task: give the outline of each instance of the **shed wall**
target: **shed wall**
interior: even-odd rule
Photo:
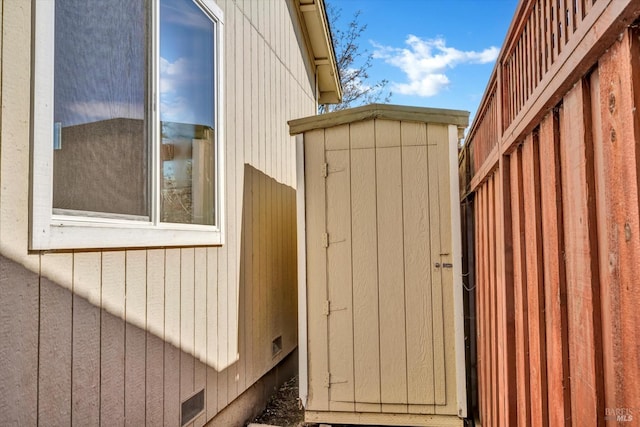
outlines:
[[[458,127],[454,125],[381,119],[374,119],[307,131],[304,135],[306,226],[309,394],[306,411],[308,421],[384,424],[390,423],[459,424],[457,389],[456,352],[454,309],[455,282],[452,269],[439,266],[456,262],[453,241],[450,203],[449,144],[457,144]]]
[[[225,17],[225,171],[226,243],[220,247],[174,248],[53,253],[28,252],[30,157],[31,23],[32,1],[1,1],[1,39],[0,225],[0,424],[97,425],[179,424],[180,402],[202,387],[206,388],[206,410],[194,423],[202,426],[296,347],[295,149],[286,127],[287,120],[316,113],[314,78],[293,2],[282,0],[216,0]],[[272,339],[282,336],[282,350],[272,355]]]
[[[519,51],[532,65],[534,73],[528,74],[511,63],[509,50],[504,50],[491,83],[462,158],[472,158],[471,164],[461,162],[461,177],[470,192],[463,194],[464,207],[473,203],[475,231],[466,237],[474,241],[475,288],[479,409],[477,416],[484,425],[506,425],[592,426],[638,419],[640,352],[638,341],[640,291],[636,285],[640,255],[639,167],[640,163],[638,105],[640,62],[637,26],[628,27],[640,12],[639,1],[611,2],[600,0],[566,5],[573,26],[562,41],[534,26],[543,43],[557,48],[538,59],[539,46],[526,45]],[[535,18],[536,13],[550,13],[546,2],[522,2],[505,46],[524,40],[521,23]],[[488,121],[490,111],[495,108],[498,120]],[[496,108],[494,96],[502,100]]]

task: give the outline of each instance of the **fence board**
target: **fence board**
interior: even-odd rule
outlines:
[[[489,267],[487,284],[488,286],[489,309],[488,318],[489,325],[488,332],[488,338],[490,343],[489,350],[490,371],[491,385],[491,425],[500,425],[500,420],[498,412],[497,379],[497,357],[496,313],[497,309],[496,304],[496,298],[495,279],[496,275],[495,254],[495,205],[494,176],[492,175],[487,182],[487,205],[488,231],[487,235],[488,239],[488,263]]]
[[[570,404],[570,393],[567,336],[566,292],[565,269],[563,258],[562,197],[560,182],[560,169],[558,115],[552,112],[541,122],[539,141],[541,176],[541,221],[544,250],[542,251],[543,261],[545,305],[546,347],[548,394],[555,397],[549,407],[549,424],[555,426],[569,425],[571,417]]]
[[[631,408],[640,398],[636,383],[640,381],[640,350],[625,343],[638,341],[640,291],[634,284],[640,250],[640,151],[635,143],[640,139],[640,121],[633,107],[640,104],[640,31],[630,24],[640,16],[637,0],[531,0],[520,4],[502,51],[461,154],[460,171],[463,204],[472,203],[476,228],[464,240],[475,243],[475,281],[477,325],[477,360],[480,418],[484,425],[602,425],[616,408]],[[496,135],[488,133],[495,120],[501,122]],[[473,172],[469,174],[463,162],[472,158]],[[501,345],[511,337],[513,352]]]
[[[479,387],[479,405],[481,422],[485,423],[485,417],[487,413],[485,403],[488,396],[486,392],[485,365],[485,343],[487,342],[484,335],[486,328],[484,322],[485,317],[484,312],[485,304],[482,300],[485,281],[483,276],[485,267],[484,263],[477,263],[477,274],[476,291],[479,301],[476,312],[477,324],[476,334],[478,346],[477,355],[477,367]],[[475,241],[475,252],[478,259],[485,259],[484,242],[483,236],[485,231],[484,222],[484,214],[482,201],[484,196],[484,187],[480,187],[477,191],[474,203],[474,216],[476,219],[476,224],[477,233]]]
[[[601,353],[599,284],[597,258],[595,213],[592,199],[594,194],[593,153],[589,132],[590,122],[588,115],[590,110],[587,88],[581,81],[565,96],[560,115],[560,146],[562,178],[563,212],[573,213],[563,217],[568,301],[568,320],[571,381],[572,422],[578,425],[593,425],[604,412],[602,378],[599,374],[602,370]]]
[[[542,278],[542,243],[540,215],[540,183],[538,138],[537,134],[529,134],[523,146],[523,190],[524,208],[526,277],[530,381],[531,403],[531,420],[533,425],[547,426],[547,402],[545,344],[544,304],[544,296]]]
[[[526,269],[524,245],[524,204],[522,198],[523,189],[522,174],[522,149],[519,148],[511,154],[510,166],[511,178],[511,202],[513,241],[514,292],[516,351],[518,357],[516,362],[517,394],[517,411],[518,425],[529,425],[530,419],[530,403],[528,348],[527,290],[525,285]]]
[[[599,61],[599,85],[592,84],[594,120],[594,147],[597,159],[601,163],[596,163],[599,243],[602,249],[600,253],[600,283],[602,295],[602,319],[604,326],[604,363],[607,395],[606,408],[634,408],[640,400],[640,392],[636,386],[640,381],[640,351],[628,345],[638,341],[640,318],[640,292],[637,286],[628,286],[637,282],[637,264],[640,257],[640,208],[639,204],[640,182],[640,151],[638,147],[640,136],[640,127],[635,109],[638,104],[640,81],[638,76],[640,48],[638,37],[640,33],[637,28],[632,28]],[[636,410],[633,414],[634,421],[638,415]],[[596,121],[596,111],[601,112]]]

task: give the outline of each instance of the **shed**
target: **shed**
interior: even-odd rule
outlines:
[[[423,426],[462,425],[466,412],[466,401],[459,201],[457,165],[459,139],[468,123],[468,112],[438,109],[373,104],[366,106],[290,121],[290,133],[297,136],[297,168],[299,296],[300,396],[305,408],[305,421],[331,423]]]

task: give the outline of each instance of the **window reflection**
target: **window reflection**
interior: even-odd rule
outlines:
[[[134,219],[148,220],[147,123],[145,115],[145,106],[147,102],[147,41],[146,34],[148,10],[146,1],[116,0],[87,1],[83,0],[56,0],[55,5],[54,113],[54,134],[53,201],[54,213],[104,216],[125,215]]]
[[[193,0],[162,0],[160,11],[160,83],[161,156],[161,222],[213,225],[215,216],[214,157],[214,42],[215,30],[214,23]]]

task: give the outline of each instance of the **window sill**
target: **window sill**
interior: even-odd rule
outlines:
[[[167,247],[184,246],[207,246],[224,244],[224,233],[216,226],[162,223],[154,225],[150,222],[115,220],[105,220],[95,221],[95,218],[70,219],[66,217],[53,216],[49,225],[41,227],[34,227],[31,239],[31,250],[40,250],[101,249],[116,248]]]

